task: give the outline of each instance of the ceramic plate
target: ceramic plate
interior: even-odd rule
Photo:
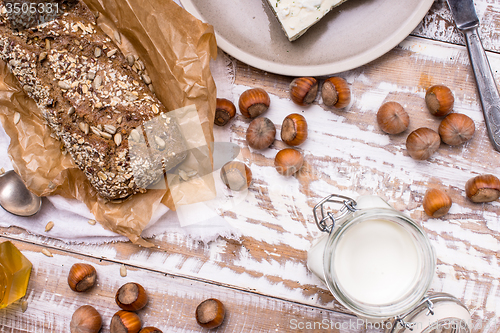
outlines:
[[[266,0],[180,0],[185,9],[198,18],[214,26],[219,47],[232,56],[250,65],[269,72],[294,76],[319,76],[337,73],[361,66],[381,56],[397,45],[410,34],[423,18],[430,8],[434,0],[350,0],[335,8],[297,40],[293,42],[288,41]]]

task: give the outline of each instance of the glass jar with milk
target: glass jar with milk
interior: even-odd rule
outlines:
[[[322,200],[314,209],[314,216],[319,229],[328,233],[316,241],[308,253],[307,267],[325,283],[336,299],[345,307],[367,322],[386,322],[385,328],[390,332],[432,332],[434,327],[436,331],[442,331],[445,325],[452,326],[455,332],[469,332],[470,315],[467,309],[454,297],[443,293],[431,295],[427,293],[435,273],[436,257],[432,246],[427,236],[417,223],[394,208],[378,196],[363,196],[355,200],[341,195],[330,195]],[[332,213],[332,205],[342,205],[336,213]]]

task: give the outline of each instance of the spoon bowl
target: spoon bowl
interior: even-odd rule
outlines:
[[[12,170],[11,170],[0,176],[0,204],[7,212],[20,216],[31,216],[37,213],[41,207],[41,198],[37,196],[27,189],[19,175]]]

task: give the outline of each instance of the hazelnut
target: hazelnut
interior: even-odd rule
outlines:
[[[429,88],[426,92],[425,98],[426,104],[431,114],[437,117],[441,117],[445,116],[451,112],[453,108],[454,102],[454,97],[451,91],[447,86],[441,85],[434,85]]]
[[[290,96],[293,102],[299,105],[304,106],[310,104],[315,100],[318,90],[318,82],[315,78],[311,77],[299,77],[301,78],[296,78],[291,82],[290,87]]]
[[[290,176],[297,172],[302,166],[304,161],[303,155],[295,149],[291,148],[286,148],[281,150],[276,154],[274,163],[277,171],[282,175],[286,176]]]
[[[238,161],[232,161],[225,164],[221,169],[220,176],[224,184],[230,189],[236,191],[240,191],[245,189],[249,187],[252,179],[252,174],[250,168],[243,163]]]
[[[472,201],[477,203],[482,202],[489,202],[497,200],[500,196],[500,180],[496,176],[489,174],[483,174],[475,177],[467,181],[465,186],[466,196]]]
[[[195,315],[197,323],[204,328],[211,329],[218,327],[222,324],[225,316],[225,309],[223,303],[213,297],[204,301],[197,306]]]
[[[145,327],[141,329],[139,333],[164,333],[161,330],[155,327]]]
[[[74,291],[81,292],[85,291],[89,289],[95,285],[97,275],[95,269],[92,265],[83,263],[75,263],[70,269],[68,276],[68,283],[70,288]]]
[[[438,133],[431,129],[423,127],[416,130],[409,134],[406,141],[406,146],[410,156],[414,159],[419,160],[425,160],[427,159],[438,150],[440,143],[440,138]]]
[[[270,102],[270,98],[266,91],[260,88],[255,88],[244,91],[241,95],[239,99],[239,108],[242,115],[246,117],[251,119],[255,118],[265,112],[269,108]]]
[[[236,108],[234,104],[230,101],[226,99],[221,98],[217,98],[216,101],[216,107],[214,123],[219,126],[223,126],[225,125],[235,116],[236,112]]]
[[[75,311],[71,318],[70,327],[70,333],[97,333],[101,328],[102,324],[102,320],[101,316],[95,308],[89,305],[83,305]]]
[[[272,121],[264,117],[260,117],[255,119],[250,123],[246,133],[246,139],[249,146],[255,149],[264,149],[269,147],[275,140],[276,130],[275,126]]]
[[[379,126],[381,130],[389,134],[398,134],[404,132],[408,128],[410,120],[408,113],[404,109],[399,103],[391,101],[382,104],[377,113],[377,121]]]
[[[428,190],[425,194],[423,201],[423,207],[426,214],[431,217],[437,218],[447,214],[452,205],[452,201],[449,195],[445,192],[439,189],[434,188]]]
[[[114,314],[111,320],[110,329],[110,333],[138,333],[141,328],[142,324],[140,319],[138,315],[132,312],[121,310]]]
[[[282,124],[281,133],[281,139],[287,144],[291,146],[296,146],[302,144],[307,138],[307,123],[305,119],[302,115],[294,113],[287,116],[284,120]]]
[[[459,145],[469,140],[473,137],[475,130],[475,124],[471,118],[463,114],[451,113],[442,120],[438,129],[438,132],[443,142],[449,145]]]
[[[148,301],[148,297],[145,290],[141,285],[137,283],[129,282],[120,287],[117,292],[115,296],[115,300],[118,306],[124,310],[131,311],[137,311],[141,309],[146,305]]]
[[[322,96],[323,102],[326,106],[338,108],[343,108],[349,105],[351,99],[351,95],[349,87],[347,82],[343,78],[339,77],[331,77],[325,80],[323,84],[321,92]]]

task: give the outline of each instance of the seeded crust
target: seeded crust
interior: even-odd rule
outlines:
[[[169,116],[166,109],[153,94],[150,79],[141,60],[130,55],[125,57],[110,38],[96,25],[94,16],[82,1],[76,1],[76,5],[59,18],[32,28],[19,31],[12,29],[6,16],[4,2],[0,0],[0,58],[7,63],[10,71],[15,75],[24,91],[34,99],[55,136],[62,141],[63,145],[100,195],[108,200],[123,199],[132,194],[145,191],[148,186],[161,180],[164,173],[184,160],[186,153],[185,143],[175,120]],[[115,40],[120,44],[120,36],[115,34]]]

